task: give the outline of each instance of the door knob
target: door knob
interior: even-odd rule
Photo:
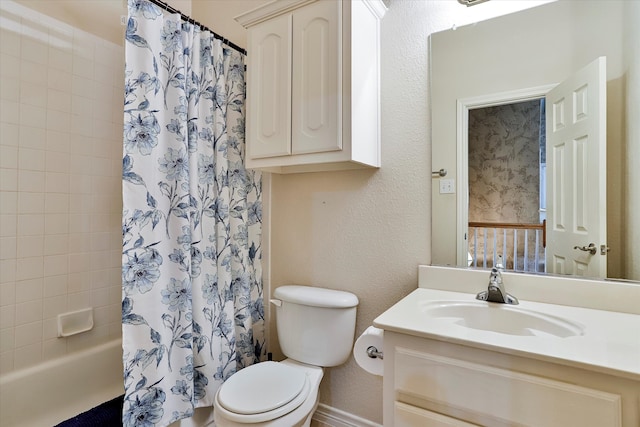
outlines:
[[[592,255],[595,255],[597,250],[596,246],[594,243],[590,243],[589,246],[581,246],[583,247],[578,246],[574,246],[574,249],[577,249],[583,251],[588,252]]]

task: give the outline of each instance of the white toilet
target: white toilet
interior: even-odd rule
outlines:
[[[217,427],[233,427],[250,425],[254,427],[288,427],[309,426],[319,400],[319,387],[323,374],[323,367],[337,366],[347,361],[353,347],[358,299],[355,295],[347,292],[304,286],[283,286],[276,289],[271,303],[276,306],[276,318],[277,332],[282,352],[289,358],[281,362],[261,362],[238,371],[221,386],[216,394],[214,404],[214,419]]]

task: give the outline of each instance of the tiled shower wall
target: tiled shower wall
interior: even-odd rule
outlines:
[[[121,335],[120,319],[121,211],[121,165],[123,69],[123,48],[7,0],[3,0],[0,39],[0,125],[0,373],[6,373],[105,342]],[[57,338],[56,315],[82,308],[94,307],[95,326],[92,331],[67,338]]]

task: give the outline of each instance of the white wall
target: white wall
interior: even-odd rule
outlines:
[[[625,258],[625,277],[636,280],[640,280],[640,257],[637,243],[640,241],[640,223],[637,219],[640,215],[640,162],[640,105],[638,101],[640,97],[640,28],[637,24],[638,17],[640,17],[640,2],[634,1],[625,2],[625,32],[624,37],[625,51],[634,53],[626,57],[625,68],[627,96],[626,101],[627,114],[626,127],[626,156],[621,164],[625,174],[624,199],[624,214],[623,219],[628,226],[623,230],[627,237],[626,245],[623,249],[623,254]]]

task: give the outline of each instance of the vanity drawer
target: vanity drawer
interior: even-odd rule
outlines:
[[[394,378],[395,400],[407,404],[480,425],[503,426],[521,425],[525,426],[548,427],[589,427],[617,427],[622,425],[621,402],[620,395],[535,376],[442,356],[422,352],[397,346],[394,355]],[[408,417],[414,415],[402,413]]]
[[[395,402],[394,409],[394,418],[395,422],[394,427],[475,427],[479,426],[476,424],[472,424],[424,409],[399,402]]]

